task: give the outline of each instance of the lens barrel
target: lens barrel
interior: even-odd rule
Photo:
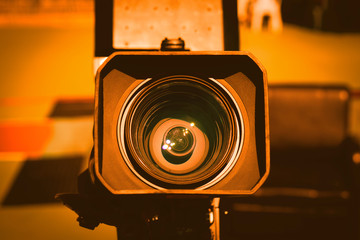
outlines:
[[[204,189],[213,185],[225,177],[235,164],[242,149],[244,129],[241,111],[230,92],[218,82],[212,79],[204,79],[192,76],[180,76],[176,75],[158,79],[146,79],[130,93],[123,106],[118,119],[117,136],[120,150],[128,166],[138,177],[151,186],[158,189]]]

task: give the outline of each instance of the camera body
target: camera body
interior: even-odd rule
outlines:
[[[269,173],[269,127],[267,81],[266,72],[253,56],[245,52],[162,52],[158,51],[150,52],[132,51],[134,52],[114,52],[98,69],[96,77],[95,100],[94,156],[90,161],[89,169],[93,181],[98,182],[114,195],[154,194],[209,195],[237,195],[252,194],[263,184]]]

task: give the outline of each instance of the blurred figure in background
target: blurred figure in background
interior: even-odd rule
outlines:
[[[260,32],[263,28],[264,24],[271,32],[281,32],[283,27],[281,15],[281,0],[238,0],[238,15],[240,23],[246,24],[250,27],[252,31],[256,32]]]

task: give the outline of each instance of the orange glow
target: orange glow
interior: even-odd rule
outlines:
[[[353,162],[356,164],[360,164],[360,153],[355,153],[353,156]]]
[[[68,119],[63,117],[49,118],[56,102],[91,102],[94,94],[94,69],[106,60],[106,56],[94,60],[94,0],[0,0],[0,185],[0,201],[4,200],[16,180],[24,162],[30,158],[34,161],[44,156],[56,157],[82,155],[86,163],[93,143],[92,134],[93,120],[91,116]],[[338,33],[322,31],[285,23],[281,32],[274,34],[268,31],[255,33],[247,26],[239,24],[240,50],[251,52],[266,67],[269,85],[337,85],[349,87],[350,92],[341,92],[339,96],[342,100],[350,99],[347,134],[360,144],[360,33]],[[244,230],[256,234],[257,230],[288,231],[313,224],[313,230],[322,229],[324,234],[339,229],[348,222],[341,222],[344,205],[331,205],[336,201],[342,203],[354,200],[353,191],[336,186],[330,190],[313,189],[311,183],[312,179],[329,169],[326,160],[320,171],[305,171],[301,174],[310,186],[292,188],[290,179],[300,177],[291,173],[297,171],[297,162],[290,163],[286,168],[279,163],[277,170],[275,155],[269,180],[276,184],[263,187],[252,198],[267,200],[276,199],[269,204],[262,204],[241,199],[223,212],[222,221],[227,218],[235,220],[232,225],[238,231]],[[0,204],[0,240],[11,239],[53,239],[116,240],[116,231],[114,227],[102,224],[94,231],[80,227],[76,221],[77,215],[59,203],[44,204],[40,203],[9,207]],[[139,47],[145,39],[141,36],[153,37],[162,35],[165,30],[161,25],[177,25],[177,21],[168,21],[156,18],[170,16],[172,9],[158,4],[162,2],[183,3],[192,1],[148,0],[113,0],[124,5],[124,9],[132,2],[137,4],[123,12],[121,21],[115,22],[119,33],[116,37],[119,42],[115,47]],[[186,32],[185,43],[190,50],[202,50],[217,49],[222,46],[222,37],[221,9],[207,7],[205,18],[200,17],[195,23],[192,16],[177,26]],[[325,217],[306,222],[313,212],[299,210],[314,199],[318,210],[339,211],[339,219],[335,224],[321,228],[335,214],[326,212]],[[271,229],[278,218],[266,218],[274,212],[282,216],[297,215],[303,218],[297,222],[285,221]],[[338,167],[348,160],[358,170],[360,166],[360,153],[358,149],[347,159],[340,157]],[[134,14],[135,10],[144,8],[141,2],[158,5],[149,12]],[[251,214],[265,213],[264,217],[254,218],[256,228],[246,228],[252,223],[245,217]],[[161,223],[167,220],[160,215],[150,215],[147,221]],[[343,177],[341,167],[328,174],[333,174],[329,181]],[[221,0],[199,1],[203,6],[214,2],[221,7]],[[305,199],[303,206],[292,207],[298,203],[290,199]],[[190,123],[189,131],[200,128],[200,124]],[[304,1],[305,2],[337,2],[328,0]],[[179,196],[168,195],[168,199],[177,200]],[[176,147],[171,142],[166,144],[168,149]],[[355,180],[349,188],[360,186]],[[191,199],[195,197],[186,195],[180,198]],[[309,230],[306,234],[311,238],[313,233]],[[154,47],[160,47],[160,42],[155,42]],[[349,209],[351,214],[359,210]],[[279,185],[275,182],[286,179]],[[231,226],[223,223],[222,228]],[[249,137],[249,133],[245,131],[245,137]],[[360,224],[357,228],[360,237]],[[197,4],[195,0],[190,6]],[[328,184],[327,180],[320,183]]]
[[[44,148],[46,144],[50,139],[52,135],[52,125],[50,121],[44,121],[42,122],[9,122],[0,124],[0,152],[25,152],[32,156],[40,153]]]

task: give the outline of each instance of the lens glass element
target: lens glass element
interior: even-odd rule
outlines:
[[[243,128],[241,112],[229,92],[222,86],[214,80],[206,80],[189,76],[172,76],[167,78],[146,80],[135,89],[128,97],[121,111],[118,122],[118,140],[121,151],[127,163],[134,173],[151,186],[170,189],[175,188],[203,188],[216,183],[226,175],[237,160],[241,149]]]
[[[172,128],[165,134],[165,138],[164,138],[162,147],[163,151],[163,154],[167,161],[177,164],[176,158],[180,157],[184,157],[187,155],[192,154],[194,148],[195,140],[194,142],[194,137],[191,131],[185,127],[183,127],[178,126]],[[182,164],[183,161],[178,162]]]

